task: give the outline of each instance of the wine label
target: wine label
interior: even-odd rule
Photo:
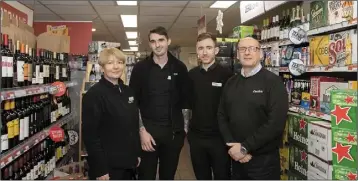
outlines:
[[[58,80],[60,79],[60,68],[61,67],[57,66],[56,67],[55,79]]]
[[[7,123],[8,133],[8,139],[10,139],[14,138],[14,121],[11,121]]]
[[[24,138],[30,137],[29,136],[29,117],[28,116],[24,118]]]
[[[13,131],[14,129],[14,136],[18,136],[19,134],[20,129],[19,124],[19,119],[15,119],[14,121],[13,119],[14,126]]]
[[[24,80],[24,61],[17,61],[17,81],[19,82],[23,82]]]
[[[7,71],[8,67],[7,69],[8,65],[7,58],[6,56],[2,56],[1,59],[2,74],[2,77],[7,77]]]
[[[50,65],[46,65],[46,76],[47,78],[50,77]]]
[[[8,134],[3,134],[5,135],[1,135],[1,150],[3,151],[8,149]]]
[[[62,77],[67,77],[67,69],[66,68],[62,68]]]
[[[13,57],[7,57],[7,77],[13,77]]]
[[[56,120],[56,111],[52,111],[51,114],[51,123],[55,122]]]
[[[29,73],[28,68],[28,66],[29,68],[28,63],[24,63],[24,73],[23,71],[24,75],[24,80],[28,80],[28,75]]]
[[[34,78],[35,78],[37,83],[39,83],[40,75],[40,65],[35,65],[35,69],[34,74],[35,74]]]
[[[24,138],[24,119],[20,119],[19,126],[19,140],[23,140]]]

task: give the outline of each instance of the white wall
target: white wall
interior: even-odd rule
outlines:
[[[26,14],[27,14],[28,18],[28,20],[27,24],[32,27],[33,27],[33,10],[32,10],[24,5],[20,3],[17,1],[4,1],[8,4],[22,12]]]

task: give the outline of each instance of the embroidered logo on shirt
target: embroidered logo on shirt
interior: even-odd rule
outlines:
[[[177,73],[173,73],[174,76],[177,76],[179,74]]]
[[[253,90],[253,93],[263,93],[263,90]]]
[[[212,86],[217,87],[222,87],[222,83],[212,82]]]
[[[167,79],[170,80],[171,80],[171,76],[169,75]]]
[[[128,102],[129,103],[133,103],[134,101],[134,97],[132,96],[133,97],[129,97]]]

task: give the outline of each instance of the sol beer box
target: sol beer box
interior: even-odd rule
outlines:
[[[327,162],[331,162],[332,161],[331,138],[331,125],[329,122],[321,121],[313,121],[308,124],[308,140],[309,138],[308,152],[323,160]]]
[[[289,137],[293,144],[295,144],[307,150],[308,144],[309,144],[308,139],[308,123],[312,121],[319,121],[319,119],[317,118],[310,117],[289,112],[288,115],[288,121],[289,127],[288,125],[289,133]]]
[[[308,154],[306,149],[302,148],[301,147],[294,144],[290,144],[289,147],[289,170],[297,174],[300,178],[305,179],[307,179],[308,159]]]
[[[354,64],[357,64],[357,58],[358,60],[357,53],[358,48],[357,45],[357,29],[353,29],[355,30],[351,30],[350,35],[351,35],[352,51],[352,58],[351,56],[352,62],[350,63]]]
[[[336,65],[341,66],[350,65],[352,62],[352,53],[351,55],[352,49],[352,45],[350,33],[352,31],[345,31],[341,32],[335,33],[329,35],[329,44],[328,48],[329,60],[329,64],[332,65]]]
[[[308,171],[318,175],[318,176],[322,178],[331,180],[332,178],[332,169],[333,171],[332,165],[328,163],[323,161],[320,159],[316,157],[311,154],[309,154],[308,157]]]

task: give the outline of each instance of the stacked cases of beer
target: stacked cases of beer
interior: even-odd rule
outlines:
[[[330,106],[331,110],[332,141],[332,151],[333,173],[333,179],[344,180],[357,180],[357,164],[358,166],[357,157],[357,89],[353,90],[331,90],[331,102]]]

